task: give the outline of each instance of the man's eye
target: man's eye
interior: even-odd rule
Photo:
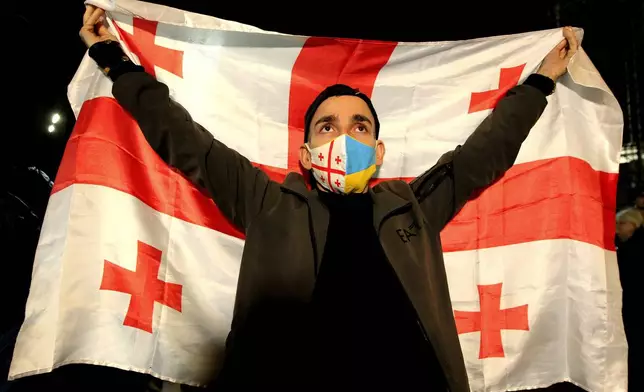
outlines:
[[[367,127],[366,127],[363,125],[357,125],[356,128],[357,131],[363,133],[363,132],[367,132],[368,131]]]
[[[327,124],[328,125],[324,125],[321,129],[321,132],[331,132],[333,129],[331,125]]]

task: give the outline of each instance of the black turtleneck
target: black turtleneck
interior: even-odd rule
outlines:
[[[357,388],[395,388],[403,391],[411,388],[428,391],[437,390],[444,391],[443,376],[430,344],[425,339],[415,312],[381,246],[373,224],[373,203],[369,193],[342,195],[320,192],[320,198],[330,211],[330,218],[326,243],[313,297],[316,340],[319,344],[317,366],[324,384],[330,387],[350,386]]]

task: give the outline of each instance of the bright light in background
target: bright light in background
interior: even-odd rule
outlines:
[[[55,124],[59,123],[60,122],[62,118],[60,113],[54,112],[51,118],[51,122],[48,127],[47,129],[49,133],[51,133],[55,132],[56,129]]]
[[[624,146],[621,151],[620,156],[620,164],[629,163],[638,159],[637,152],[637,147],[633,145],[628,145],[630,146]],[[642,154],[641,158],[644,159],[644,154]]]

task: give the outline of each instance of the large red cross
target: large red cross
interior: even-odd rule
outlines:
[[[169,307],[179,312],[182,310],[182,286],[178,284],[165,282],[158,278],[162,252],[155,248],[138,240],[136,271],[129,270],[105,260],[102,281],[99,289],[121,292],[131,295],[129,306],[123,324],[124,325],[140,329],[147,332],[152,333],[154,303],[156,302]]]
[[[183,51],[176,50],[156,45],[155,40],[158,24],[159,22],[133,18],[133,35],[121,29],[115,22],[114,24],[122,39],[130,50],[137,55],[141,64],[148,73],[156,76],[155,65],[172,73],[179,77],[183,77]]]
[[[324,88],[335,83],[342,83],[357,88],[371,98],[376,78],[381,70],[387,63],[397,45],[395,42],[372,41],[311,37],[306,40],[292,68],[289,101],[288,130],[288,147],[287,170],[258,163],[253,163],[264,170],[273,180],[281,182],[289,171],[303,172],[299,162],[299,148],[303,142],[304,132],[304,114],[309,105]],[[138,56],[141,63],[148,72],[155,76],[155,65],[182,78],[183,52],[156,45],[155,38],[158,22],[133,18],[133,34],[129,34],[115,24],[117,30],[132,52]],[[469,113],[493,108],[501,97],[511,88],[518,83],[525,64],[514,67],[501,69],[498,88],[489,91],[472,93],[470,99]],[[372,185],[389,179],[380,178],[372,180]],[[413,178],[400,178],[408,181]],[[433,163],[428,162],[428,168]]]
[[[502,288],[502,283],[488,285],[478,285],[478,289],[480,302],[480,312],[462,311],[454,311],[457,329],[458,334],[477,332],[481,332],[479,357],[480,359],[493,357],[504,357],[504,352],[501,335],[501,330],[529,330],[528,319],[528,305],[523,305],[505,309],[500,309],[500,304]]]
[[[471,95],[468,113],[472,113],[489,109],[493,109],[501,98],[505,95],[508,90],[517,85],[526,64],[525,63],[521,65],[509,68],[501,68],[499,80],[499,88],[483,92],[473,92]]]

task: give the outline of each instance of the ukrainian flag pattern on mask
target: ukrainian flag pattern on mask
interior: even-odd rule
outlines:
[[[337,193],[357,193],[365,191],[371,178],[376,170],[375,148],[346,135],[342,135],[330,142],[314,149],[310,149],[312,162],[312,169],[317,182],[327,190]]]

